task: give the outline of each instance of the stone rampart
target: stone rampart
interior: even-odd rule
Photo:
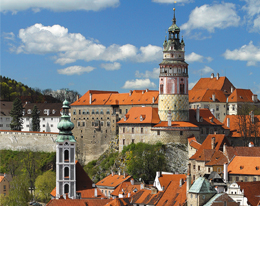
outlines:
[[[58,133],[35,132],[28,132],[14,131],[0,130],[0,150],[8,149],[9,150],[18,151],[27,150],[36,151],[51,152],[55,152],[56,150],[56,145],[55,141],[57,137]]]

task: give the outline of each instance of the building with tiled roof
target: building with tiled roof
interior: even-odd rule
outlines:
[[[134,206],[156,206],[159,201],[161,198],[164,192],[163,191],[159,191],[154,187],[155,188],[148,189],[144,189],[140,190],[131,197],[130,203]]]
[[[224,146],[230,145],[229,141],[224,134],[211,134],[207,136],[207,137],[198,149],[195,154],[194,154],[189,158],[190,170],[191,175],[193,180],[199,177],[204,176],[204,174],[208,174],[214,171],[222,175],[223,169],[223,165],[228,162],[226,157],[223,152]]]
[[[134,182],[134,179],[131,179],[131,181],[125,181],[118,185],[115,189],[111,194],[112,198],[123,198],[130,197],[135,193],[140,190],[144,188],[144,184],[142,183],[138,184]]]
[[[188,158],[189,158],[195,154],[200,147],[201,145],[201,143],[197,142],[196,137],[193,135],[191,136],[187,139],[188,141]]]
[[[0,130],[11,130],[10,124],[12,120],[12,118],[10,114],[11,110],[12,110],[13,102],[1,101],[0,104]]]
[[[10,181],[9,181],[10,179],[6,177],[6,174],[5,174],[1,176],[0,177],[0,194],[3,194],[4,196],[9,195],[10,185]]]
[[[215,78],[213,72],[210,78],[201,78],[189,92],[189,98],[190,108],[206,108],[210,110],[214,115],[217,119],[223,122],[227,114],[228,115],[237,115],[239,109],[245,104],[252,104],[256,106],[260,105],[257,95],[253,94],[251,90],[247,89],[236,89],[230,81],[225,77],[220,77],[218,73]]]
[[[240,189],[244,191],[244,194],[247,199],[248,205],[253,206],[259,206],[260,200],[260,181],[255,181],[257,182],[237,182],[237,183],[240,187]]]
[[[260,157],[242,156],[235,156],[230,162],[228,165],[228,180],[231,182],[249,182],[260,181]]]
[[[215,195],[207,202],[202,206],[240,206],[240,204],[234,200],[228,194],[224,193],[219,193]]]
[[[124,117],[132,107],[142,106],[149,107],[158,107],[158,98],[159,92],[146,89],[147,90],[139,90],[129,91],[129,93],[120,93],[113,91],[98,91],[90,90],[71,105],[71,119],[75,126],[73,133],[77,141],[80,140],[76,145],[82,160],[86,162],[96,159],[108,148],[110,142],[115,138],[118,133],[119,129],[117,125],[117,122],[124,118]]]
[[[228,185],[226,193],[235,201],[241,206],[248,206],[248,200],[244,193],[244,191],[245,190],[241,189],[240,185],[237,184],[239,183],[233,182]],[[256,183],[254,182],[249,182],[252,183]],[[259,193],[260,195],[260,192]]]
[[[124,173],[125,174],[121,174],[119,171],[116,175],[113,171],[112,173],[96,183],[97,188],[99,188],[103,194],[104,195],[109,198],[113,195],[112,194],[119,185],[124,182],[128,181],[128,182],[132,180],[132,178],[131,176]]]
[[[40,122],[40,132],[47,132],[58,133],[59,131],[57,127],[58,124],[60,119],[62,106],[62,103],[26,103],[23,107],[23,118],[22,131],[32,131],[32,112],[35,105],[37,106]]]

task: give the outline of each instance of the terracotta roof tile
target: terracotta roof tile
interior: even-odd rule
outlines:
[[[130,194],[130,196],[136,192],[141,189],[141,185],[139,184],[132,185],[130,181],[126,181],[117,186],[117,188],[110,194],[113,196],[117,196],[118,198],[119,194],[123,194],[128,197],[129,192]]]
[[[155,206],[156,205],[163,194],[163,193],[164,192],[160,191],[155,194],[152,194],[152,191],[148,189],[143,189],[139,191],[131,197],[131,203],[136,204],[147,205],[151,205]]]
[[[203,102],[217,102],[226,103],[226,99],[227,99],[223,91],[222,90],[206,89],[199,89],[195,90],[195,89],[189,91],[189,101],[190,103]],[[213,95],[215,95],[215,101],[213,101]]]
[[[167,121],[163,121],[153,127],[155,128],[164,127],[169,128],[169,130],[172,130],[170,129],[176,127],[179,128],[198,128],[198,126],[189,122],[179,121],[172,121],[171,124],[170,128],[168,125],[168,122]],[[166,128],[165,130],[167,130]]]
[[[159,180],[161,187],[167,188],[166,187],[168,186],[171,181],[175,182],[179,184],[180,180],[181,179],[186,180],[186,175],[184,174],[161,174],[160,178],[159,176]]]
[[[210,159],[211,160],[204,165],[208,166],[212,166],[223,165],[224,163],[228,163],[227,157],[224,155],[222,151],[216,150],[218,151],[214,151],[214,153]]]
[[[239,156],[238,156],[235,156],[228,166],[228,173],[230,174],[249,175],[253,175],[260,176],[260,157]]]
[[[132,205],[130,203],[130,198],[116,198],[106,204],[105,206],[128,206]]]
[[[252,97],[253,94],[251,90],[249,89],[235,89],[230,95],[228,98],[228,102],[230,103],[235,102],[253,102]]]
[[[148,107],[132,107],[126,115],[126,121],[124,118],[119,121],[118,124],[156,124],[160,122],[160,119],[158,113],[158,108]]]
[[[96,186],[100,186],[101,187],[103,186],[115,188],[120,184],[125,181],[130,180],[132,177],[130,175],[124,176],[123,174],[121,175],[114,174],[114,175],[111,174],[101,180],[97,183],[96,182]]]
[[[260,157],[260,147],[235,147],[227,146],[226,149],[226,155],[229,161],[235,156],[241,156],[256,157]]]
[[[112,200],[110,199],[73,199],[66,198],[68,199],[61,198],[60,199],[56,199],[50,200],[46,206],[103,206],[110,202]]]
[[[240,187],[241,190],[245,190],[244,191],[245,198],[246,196],[248,200],[248,204],[252,206],[256,206],[259,205],[260,199],[260,181],[255,181],[257,182],[237,182],[237,183]]]

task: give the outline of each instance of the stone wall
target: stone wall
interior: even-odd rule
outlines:
[[[51,152],[55,152],[56,150],[56,145],[55,141],[57,137],[58,134],[51,133],[33,132],[8,131],[6,131],[2,130],[1,132],[0,130],[0,150],[8,149],[15,151],[27,150],[36,151]]]

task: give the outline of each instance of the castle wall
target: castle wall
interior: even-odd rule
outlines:
[[[56,151],[56,145],[55,141],[57,137],[58,134],[53,133],[31,132],[9,131],[0,130],[0,150],[4,150],[4,149],[16,151],[29,150],[33,151],[54,152]]]

